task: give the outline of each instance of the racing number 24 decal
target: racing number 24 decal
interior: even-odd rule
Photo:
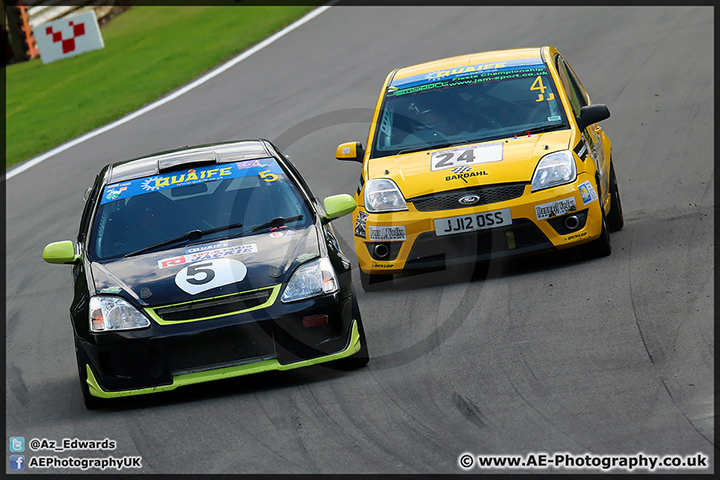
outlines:
[[[176,274],[175,281],[176,285],[188,294],[193,295],[218,287],[238,282],[243,280],[247,273],[247,268],[243,263],[237,260],[225,258],[221,258],[203,262],[194,263],[182,269]]]
[[[503,159],[503,142],[489,144],[471,147],[460,148],[449,150],[433,152],[431,158],[431,171],[435,171],[476,164],[500,161]]]

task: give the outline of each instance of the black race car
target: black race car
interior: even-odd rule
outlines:
[[[266,140],[249,140],[177,149],[105,166],[87,192],[77,240],[50,243],[42,254],[47,263],[73,264],[74,296],[70,309],[81,388],[87,409],[102,406],[102,399],[172,390],[179,386],[272,370],[285,370],[326,362],[343,369],[358,368],[368,363],[368,353],[359,309],[351,284],[351,264],[342,251],[328,222],[353,211],[357,203],[348,195],[334,195],[319,203],[291,161]]]

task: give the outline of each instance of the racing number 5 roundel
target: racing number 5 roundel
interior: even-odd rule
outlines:
[[[232,259],[221,258],[213,260],[192,263],[178,272],[175,278],[175,282],[179,288],[191,295],[193,295],[218,287],[238,282],[243,280],[247,273],[247,268],[242,262]]]

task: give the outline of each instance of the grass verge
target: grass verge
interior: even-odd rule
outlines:
[[[314,6],[244,6],[140,7],[136,6],[114,19],[102,29],[105,48],[44,65],[39,59],[6,67],[6,168],[37,155],[62,143],[132,112],[255,44],[312,10]]]

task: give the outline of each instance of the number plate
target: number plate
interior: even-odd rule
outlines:
[[[440,236],[456,234],[472,231],[493,228],[512,224],[512,219],[510,209],[500,210],[469,215],[460,216],[434,220],[435,229],[436,235]]]

